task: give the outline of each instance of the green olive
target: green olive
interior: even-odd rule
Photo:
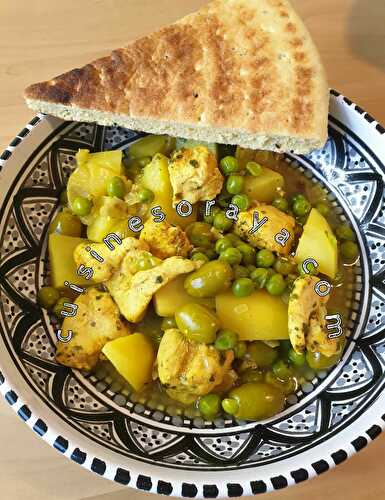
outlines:
[[[223,211],[217,213],[214,217],[213,224],[215,228],[219,231],[227,231],[232,228],[233,224],[232,220],[228,219]]]
[[[220,330],[217,335],[217,337],[214,344],[217,349],[221,351],[232,349],[234,349],[238,341],[238,334],[230,330]]]
[[[195,222],[191,224],[186,228],[186,233],[190,242],[196,247],[200,247],[207,248],[211,246],[214,239],[214,236],[211,230],[211,226],[204,222]]]
[[[239,171],[239,167],[238,160],[233,156],[225,156],[220,162],[220,167],[224,175],[229,175],[235,172]]]
[[[240,211],[245,211],[249,208],[250,204],[250,200],[246,194],[235,194],[230,202],[238,207]]]
[[[244,278],[239,278],[234,281],[232,286],[232,290],[233,294],[237,297],[245,297],[251,295],[251,294],[254,290],[254,285],[253,281],[249,278],[242,277]]]
[[[126,188],[124,182],[122,178],[117,176],[114,176],[108,181],[107,186],[107,192],[108,196],[112,197],[116,197],[123,200],[126,193]]]
[[[69,211],[65,210],[56,215],[50,225],[49,230],[49,234],[56,233],[67,236],[77,237],[81,236],[82,229],[82,225],[80,219]]]
[[[236,359],[243,359],[247,352],[247,346],[246,342],[242,341],[239,341],[234,348],[234,355]]]
[[[142,203],[150,203],[152,202],[154,198],[154,194],[151,190],[146,188],[143,188],[139,190],[138,195],[139,201]]]
[[[241,376],[241,380],[243,383],[252,382],[262,382],[264,378],[264,374],[263,371],[256,369],[257,370],[251,369],[249,369],[244,372],[243,372]]]
[[[237,408],[234,414],[236,418],[248,420],[259,420],[273,416],[283,410],[285,403],[285,394],[277,388],[262,382],[248,382],[232,390],[226,399],[235,400],[237,404]],[[232,408],[227,405],[227,411]]]
[[[221,252],[220,257],[219,257],[221,261],[225,261],[232,265],[240,264],[242,260],[242,254],[237,248],[231,247],[230,247]]]
[[[306,356],[306,360],[310,368],[317,370],[322,370],[330,368],[337,364],[339,360],[341,355],[337,354],[330,357],[327,357],[322,354],[318,352],[313,352],[307,351]]]
[[[137,160],[139,165],[143,168],[150,163],[151,163],[152,159],[150,156],[146,156],[141,158],[140,158]]]
[[[298,382],[296,377],[292,376],[285,380],[280,379],[276,377],[276,375],[271,371],[267,371],[264,378],[266,383],[274,387],[275,387],[281,391],[286,395],[295,393],[298,388]]]
[[[354,262],[357,258],[359,254],[359,250],[357,244],[351,241],[344,241],[341,245],[341,253],[344,260],[346,262],[351,263],[349,262]]]
[[[263,168],[261,165],[253,161],[251,161],[246,164],[246,169],[250,175],[254,176],[255,177],[259,176],[262,174]]]
[[[256,255],[256,263],[257,267],[267,268],[272,266],[273,265],[275,261],[275,257],[272,251],[266,249],[262,249],[261,251],[260,249]]]
[[[221,406],[221,400],[218,394],[208,394],[203,396],[199,399],[198,408],[202,417],[205,419],[210,420],[214,419],[218,414],[220,410]]]
[[[272,367],[272,370],[275,376],[281,380],[286,381],[293,375],[293,373],[288,364],[284,361],[280,359],[275,362]]]
[[[335,228],[335,233],[338,239],[343,240],[351,241],[355,241],[355,234],[351,227],[347,224],[341,224]]]
[[[269,346],[265,343],[261,341],[255,341],[250,343],[247,350],[248,356],[256,363],[258,367],[262,368],[269,367],[277,360],[278,354],[277,350]]]
[[[50,309],[54,306],[60,298],[60,294],[58,290],[52,287],[46,286],[40,289],[38,293],[38,299],[39,303],[43,308]]]
[[[271,295],[278,296],[283,294],[286,289],[287,285],[285,280],[281,274],[273,274],[267,281],[266,285],[266,289]]]
[[[214,297],[219,293],[223,292],[230,288],[233,277],[233,273],[231,267],[227,262],[220,260],[215,260],[204,264],[200,269],[192,273],[185,279],[184,286],[189,295],[201,298]]]
[[[227,180],[226,185],[227,192],[233,195],[235,195],[241,193],[243,189],[244,183],[244,177],[240,175],[230,175]]]
[[[170,329],[177,328],[177,325],[174,317],[164,317],[161,324],[161,329],[164,331]]]
[[[254,248],[246,243],[242,242],[237,245],[236,248],[241,252],[242,256],[242,263],[245,265],[251,265],[255,263],[256,257],[256,252]]]
[[[209,344],[214,342],[216,337],[216,332],[220,329],[220,324],[218,319],[213,312],[204,306],[194,303],[187,303],[178,309],[175,314],[175,320],[179,329],[189,340],[202,343]]]
[[[289,204],[285,197],[279,197],[275,199],[274,199],[272,203],[273,206],[278,209],[284,212],[287,212],[289,207]]]
[[[62,310],[65,310],[65,308],[64,304],[67,303],[71,304],[73,301],[71,298],[67,297],[60,297],[53,308],[53,312],[57,318],[62,320],[65,318],[64,317],[61,313]]]
[[[160,153],[165,154],[168,147],[169,149],[169,140],[168,136],[164,135],[148,135],[134,143],[130,146],[129,151],[130,156],[137,159],[145,157],[153,157],[155,154]]]
[[[92,201],[85,197],[80,196],[75,198],[72,204],[72,210],[75,215],[80,216],[84,216],[88,215],[91,211],[92,207]]]

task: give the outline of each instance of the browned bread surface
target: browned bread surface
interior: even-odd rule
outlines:
[[[154,133],[169,133],[176,136],[282,151],[306,152],[323,145],[327,137],[328,87],[320,58],[308,32],[287,0],[214,0],[201,10],[111,53],[79,69],[75,69],[48,81],[29,86],[24,93],[28,105],[34,109],[69,119],[119,125]]]

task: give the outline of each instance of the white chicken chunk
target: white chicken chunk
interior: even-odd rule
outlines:
[[[137,257],[130,252],[123,260],[121,267],[105,284],[117,304],[123,316],[130,322],[136,322],[141,320],[153,296],[157,291],[179,275],[192,272],[200,267],[201,263],[188,260],[181,257],[172,257],[165,260],[151,269],[135,272],[135,265],[137,261]]]
[[[215,155],[206,146],[198,146],[191,148],[178,150],[172,156],[169,163],[169,173],[174,195],[173,196],[173,204],[176,205],[182,200],[188,201],[192,204],[201,201],[214,199],[221,190],[223,185],[223,177],[218,167]]]
[[[115,244],[115,250],[110,250],[105,243],[82,243],[77,246],[74,252],[74,258],[77,268],[81,265],[92,268],[93,272],[92,282],[96,283],[100,283],[108,280],[119,267],[123,259],[127,253],[139,250],[149,251],[149,247],[145,242],[132,237],[123,238],[121,245]],[[104,261],[100,262],[92,256],[88,249],[95,251]]]
[[[159,348],[157,358],[158,373],[160,381],[166,388],[168,396],[185,404],[190,404],[200,396],[207,394],[222,383],[226,375],[230,373],[232,363],[234,356],[232,351],[226,351],[223,355],[223,359],[217,349],[210,345],[188,341],[184,335],[177,329],[168,329],[163,336]]]
[[[62,330],[66,336],[68,331],[72,331],[72,337],[70,341],[66,343],[58,341],[56,353],[56,358],[59,363],[77,369],[89,371],[95,366],[99,359],[102,349],[107,342],[126,335],[130,333],[127,327],[121,320],[118,308],[108,293],[100,291],[95,288],[90,288],[76,299],[75,303],[78,307],[76,316],[65,318],[62,326]]]
[[[318,277],[310,276],[296,278],[293,289],[290,295],[288,307],[288,323],[289,337],[294,350],[298,353],[302,353],[306,350],[313,352],[318,352],[328,357],[332,356],[338,353],[341,347],[341,338],[329,338],[327,329],[326,320],[327,312],[326,305],[330,296],[322,297],[315,292],[315,285],[320,281]]]
[[[149,246],[152,254],[159,258],[163,259],[175,256],[179,256],[186,257],[192,248],[192,246],[186,234],[183,229],[177,226],[173,226],[166,221],[156,222],[152,219],[148,219],[145,223],[140,236],[140,240],[145,241]]]

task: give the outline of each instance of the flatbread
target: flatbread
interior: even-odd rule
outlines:
[[[317,49],[303,23],[287,0],[214,0],[197,12],[113,52],[108,56],[44,82],[29,86],[24,93],[27,103],[32,109],[70,120],[93,122],[105,125],[115,124],[132,129],[153,133],[167,133],[173,136],[283,152],[290,151],[305,153],[323,146],[326,140],[329,93],[324,71]]]

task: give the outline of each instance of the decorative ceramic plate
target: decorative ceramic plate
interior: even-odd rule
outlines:
[[[329,469],[362,448],[380,433],[385,424],[385,209],[384,195],[385,130],[360,108],[336,92],[332,92],[328,142],[324,148],[307,156],[287,155],[287,161],[315,182],[322,184],[343,221],[348,219],[356,231],[361,254],[360,265],[356,267],[355,280],[346,298],[351,312],[347,330],[348,342],[342,360],[330,372],[311,373],[285,411],[266,421],[255,423],[218,419],[208,424],[193,414],[178,414],[173,407],[158,407],[150,401],[133,399],[128,391],[114,384],[107,374],[90,375],[58,365],[55,361],[55,326],[47,315],[36,303],[37,290],[48,281],[47,228],[58,207],[59,194],[74,166],[74,154],[80,147],[92,150],[123,149],[138,136],[136,132],[119,128],[64,122],[48,116],[38,115],[16,137],[0,158],[0,288],[1,356],[0,390],[10,405],[27,424],[46,441],[67,457],[100,475],[122,484],[165,495],[208,498],[256,494],[298,483]]]

